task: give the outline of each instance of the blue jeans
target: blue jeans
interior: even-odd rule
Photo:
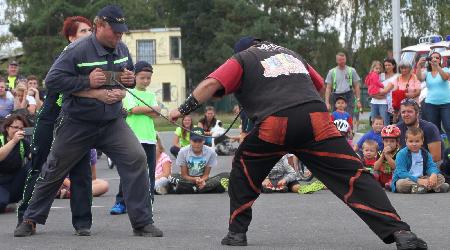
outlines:
[[[445,131],[448,139],[449,137],[450,139],[450,103],[440,105],[436,105],[427,103],[425,103],[424,107],[424,111],[423,113],[424,117],[427,121],[431,122],[437,126],[440,131],[442,127]],[[441,124],[442,122],[442,126],[441,128]]]
[[[388,111],[388,105],[386,104],[371,104],[371,111],[370,116],[372,121],[375,116],[380,116],[382,117],[384,122],[384,126],[386,126],[390,124],[390,117]]]

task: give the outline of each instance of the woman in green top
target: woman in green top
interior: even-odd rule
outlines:
[[[180,127],[178,127],[175,131],[175,135],[173,141],[173,145],[170,149],[170,151],[176,158],[178,154],[178,153],[181,148],[185,146],[190,145],[190,132],[189,132],[185,130]],[[182,122],[183,127],[192,130],[193,126],[192,117],[189,115],[187,115],[183,117]]]

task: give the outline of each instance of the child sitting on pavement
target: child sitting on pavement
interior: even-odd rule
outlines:
[[[171,164],[172,162],[170,158],[165,152],[165,150],[162,144],[159,136],[157,134],[156,154],[156,158],[155,179],[155,194],[158,194],[163,195],[168,193],[169,184],[169,180],[171,173]]]
[[[362,157],[364,168],[375,176],[374,167],[374,165],[377,160],[378,145],[376,141],[372,140],[367,140],[362,144],[362,149],[363,157]]]
[[[355,152],[359,152],[361,155],[362,151],[361,153],[360,151],[364,142],[369,139],[372,140],[376,141],[378,144],[378,148],[381,152],[383,150],[384,144],[383,146],[383,141],[381,135],[381,131],[384,125],[383,117],[379,116],[375,116],[374,118],[373,116],[371,127],[372,125],[372,129],[366,133],[359,139],[358,143],[354,145],[354,148]]]
[[[392,174],[396,167],[395,161],[397,153],[400,149],[400,137],[401,131],[396,125],[390,125],[383,128],[381,132],[381,136],[383,139],[384,149],[379,152],[380,157],[374,165],[374,169],[377,173],[377,179],[382,186],[388,190],[391,190],[391,186]]]
[[[350,130],[351,130],[349,123],[345,120],[341,119],[338,119],[333,121],[334,125],[336,126],[338,130],[345,139],[346,139],[350,146],[352,146],[352,141],[351,134]]]
[[[444,182],[445,180],[444,176],[440,174],[440,172],[433,161],[430,153],[422,147],[424,139],[424,132],[419,128],[412,127],[406,131],[406,147],[399,151],[396,158],[396,168],[393,175],[391,187],[393,192],[406,193],[415,193],[422,194],[432,190],[434,191],[444,193],[449,191],[449,184]]]
[[[225,192],[228,186],[229,173],[224,173],[211,177],[209,176],[212,168],[217,167],[217,155],[211,147],[205,145],[205,134],[203,129],[199,127],[195,127],[191,132],[190,137],[190,145],[182,148],[179,152],[176,161],[176,165],[180,167],[181,171],[181,175],[175,174],[170,178],[171,184],[175,186],[173,190],[170,190],[178,194],[209,193],[221,193]]]
[[[291,192],[298,193],[300,186],[299,182],[296,179],[296,173],[293,167],[293,154],[286,154],[278,161],[265,179],[262,184],[262,193],[283,192]]]

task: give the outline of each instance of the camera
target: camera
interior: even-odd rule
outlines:
[[[430,56],[427,56],[426,59],[426,61],[430,62],[432,59]]]

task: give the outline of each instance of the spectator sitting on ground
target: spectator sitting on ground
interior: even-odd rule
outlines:
[[[439,130],[433,123],[420,119],[419,118],[419,106],[417,102],[413,99],[406,99],[401,102],[400,111],[402,119],[403,120],[396,125],[401,130],[400,141],[401,148],[406,146],[405,134],[408,129],[415,127],[421,128],[424,133],[424,142],[423,146],[432,156],[433,161],[437,162],[441,161],[442,157],[442,153],[444,150]]]
[[[25,184],[26,177],[30,167],[29,164],[25,164],[26,160],[29,160],[30,150],[30,145],[24,138],[25,133],[23,129],[27,126],[27,122],[25,118],[16,114],[14,114],[5,119],[3,126],[3,132],[0,136],[1,147],[0,150],[0,213],[9,212],[13,211],[6,206],[11,203],[15,203],[22,199],[22,194]]]
[[[401,132],[399,128],[394,125],[388,125],[382,129],[381,134],[382,140],[383,138],[384,149],[379,152],[380,158],[375,162],[374,169],[377,173],[377,179],[384,188],[391,191],[392,174],[396,167],[395,161],[398,151],[400,150],[399,145],[399,140]]]
[[[424,132],[419,128],[413,127],[406,130],[406,147],[399,151],[396,158],[396,168],[393,175],[391,187],[393,192],[406,193],[417,193],[422,194],[432,190],[436,192],[448,192],[449,188],[449,184],[445,183],[445,179],[433,161],[430,153],[422,147],[424,140]]]
[[[338,130],[345,139],[346,137],[346,139],[350,146],[352,146],[352,140],[349,135],[350,127],[350,126],[346,120],[340,119],[334,120],[334,125],[336,126]]]
[[[369,171],[376,176],[375,172],[374,171],[374,165],[377,160],[378,144],[376,141],[369,139],[363,143],[362,148],[362,157],[364,168]]]
[[[28,95],[28,92],[25,84],[21,83],[18,83],[14,91],[14,111],[21,111],[21,110],[26,114],[34,115],[36,111],[36,103],[35,99],[31,96]]]
[[[38,110],[42,107],[43,103],[44,96],[42,94],[39,90],[38,87],[38,78],[34,75],[30,75],[27,77],[28,95],[33,97],[35,99],[36,103],[36,110]]]
[[[296,173],[293,167],[293,154],[286,154],[277,162],[266,178],[262,183],[262,192],[266,193],[279,192],[291,192],[298,193],[300,186],[299,182],[296,179]]]
[[[199,121],[197,126],[201,128],[205,131],[205,135],[210,136],[212,135],[211,129],[216,125],[217,120],[215,116],[215,111],[214,107],[210,106],[207,106],[205,109],[205,114],[203,118]],[[206,138],[205,141],[205,145],[210,146],[212,146],[212,138]]]
[[[240,136],[232,136],[224,135],[225,131],[226,131],[223,127],[221,120],[217,120],[216,125],[211,130],[212,135],[213,139],[213,147],[215,151],[218,155],[233,155],[237,149],[237,147],[232,143],[235,142],[239,142],[240,140]]]
[[[177,157],[178,153],[182,147],[188,146],[189,145],[190,137],[190,132],[185,130],[180,127],[177,127],[175,131],[175,135],[173,139],[173,145],[170,149],[171,154]],[[183,127],[189,130],[193,130],[193,123],[191,115],[187,115],[182,118],[181,123]]]
[[[169,182],[169,178],[171,174],[171,164],[172,162],[170,158],[165,152],[165,150],[161,142],[161,140],[159,136],[157,136],[156,153],[156,157],[155,180],[155,193],[158,194],[163,195],[168,193]]]
[[[4,120],[7,115],[11,114],[14,108],[14,101],[11,99],[7,97],[6,92],[7,94],[6,87],[6,83],[4,78],[0,77],[0,120]]]
[[[376,116],[372,118],[372,129],[366,133],[359,139],[358,143],[354,145],[354,149],[356,153],[357,152],[361,149],[364,142],[369,139],[372,140],[376,141],[378,144],[378,149],[382,151],[384,146],[383,145],[382,137],[381,136],[381,132],[384,125],[384,119],[380,116]]]
[[[91,149],[90,154],[90,159],[92,178],[92,196],[94,197],[98,197],[106,193],[109,189],[109,183],[105,180],[96,178],[96,169],[97,157],[97,153],[96,149]],[[69,178],[65,178],[62,185],[60,189],[56,195],[56,198],[65,199],[69,199],[70,197],[70,175]]]
[[[178,194],[207,193],[220,193],[225,192],[228,186],[228,181],[229,173],[222,173],[213,177],[209,177],[212,168],[217,167],[217,155],[211,147],[204,145],[204,129],[197,127],[193,129],[193,130],[190,136],[190,145],[182,148],[180,151],[176,160],[176,165],[180,167],[181,171],[181,175],[174,174],[171,179],[171,182],[176,185],[173,191]]]

